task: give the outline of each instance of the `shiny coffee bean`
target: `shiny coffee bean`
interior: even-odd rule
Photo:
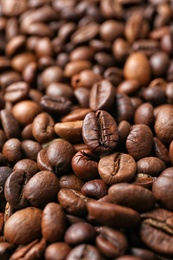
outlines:
[[[48,245],[45,251],[45,255],[44,255],[46,260],[59,260],[66,259],[67,256],[71,249],[69,245],[68,245],[64,242],[56,242],[54,243],[50,243],[52,244]]]
[[[4,96],[5,100],[10,102],[15,103],[19,101],[21,101],[27,98],[28,96],[29,90],[29,86],[26,82],[20,81],[18,82],[16,82],[11,84],[5,89],[5,93]]]
[[[123,182],[127,182],[131,180],[135,174],[136,172],[136,163],[131,155],[123,153],[115,153],[102,157],[100,160],[98,166],[98,171],[100,176],[104,181],[106,184],[111,185],[117,183]]]
[[[104,181],[99,179],[94,179],[96,180],[92,180],[85,183],[81,189],[81,193],[86,196],[89,197],[96,199],[99,199],[107,194],[108,190],[108,188]]]
[[[6,109],[2,109],[0,113],[1,119],[1,123],[6,136],[8,139],[13,138],[20,138],[20,127],[18,122],[11,112]]]
[[[159,158],[150,156],[151,157],[145,157],[141,159],[137,162],[137,171],[143,173],[150,174],[152,176],[159,176],[160,174],[166,167],[165,163],[161,160]]]
[[[95,246],[87,244],[83,244],[79,245],[73,248],[68,255],[67,254],[66,260],[75,260],[77,257],[78,259],[85,258],[87,260],[91,259],[92,258],[94,260],[101,260],[102,258],[102,257],[99,251]]]
[[[117,126],[115,121],[111,115],[107,112],[106,111],[98,110],[96,113],[92,112],[88,113],[85,117],[83,122],[82,133],[83,139],[84,141],[88,146],[90,148],[97,153],[108,153],[112,152],[115,148],[117,144],[118,139],[118,135]]]

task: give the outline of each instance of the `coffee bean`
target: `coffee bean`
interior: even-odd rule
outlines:
[[[38,152],[42,149],[41,145],[37,142],[32,140],[25,140],[21,142],[21,147],[26,157],[26,158],[36,161]]]
[[[123,182],[127,182],[131,180],[135,174],[136,172],[136,164],[133,158],[133,157],[128,154],[120,153],[115,153],[102,157],[100,160],[98,166],[98,170],[100,177],[104,180],[106,184],[111,185],[117,183]]]
[[[48,260],[48,259],[51,260],[57,260],[66,259],[67,256],[71,249],[70,246],[69,246],[64,242],[55,242],[57,243],[53,243],[49,245],[48,246],[45,251],[45,259]]]
[[[42,72],[41,79],[44,87],[47,88],[50,83],[57,82],[61,81],[63,77],[63,72],[61,68],[57,66],[51,66],[49,67]]]
[[[54,173],[47,171],[39,171],[41,172],[37,172],[27,183],[24,188],[23,193],[24,198],[33,206],[42,208],[49,202],[50,202],[54,201],[59,190],[59,181],[57,177],[56,177]],[[42,192],[40,194],[40,188]]]
[[[154,207],[155,199],[151,191],[140,186],[131,184],[123,183],[118,183],[120,184],[115,184],[110,187],[108,191],[108,193],[111,199],[111,201],[119,205],[120,205],[134,209],[140,212],[143,212],[153,208]]]
[[[150,156],[151,157],[145,157],[141,159],[137,162],[137,171],[140,172],[144,173],[149,174],[152,176],[159,176],[159,175],[166,167],[165,163],[161,160],[159,158]]]
[[[15,70],[19,72],[22,72],[24,68],[29,62],[34,61],[35,61],[35,56],[33,54],[26,52],[24,53],[22,53],[17,55],[13,57],[12,62],[12,68]]]
[[[125,235],[121,232],[117,230],[106,227],[103,226],[103,227],[98,228],[97,230],[99,234],[96,238],[96,244],[99,249],[104,256],[110,258],[114,258],[118,256],[123,255],[126,251],[128,247],[128,243],[126,238]]]
[[[115,90],[113,86],[110,82],[106,80],[102,80],[101,82],[95,83],[91,89],[90,94],[89,105],[91,109],[96,111],[97,110],[99,109],[108,110],[109,107],[113,104],[114,98],[114,94]]]
[[[5,224],[4,229],[4,234],[7,241],[15,245],[26,244],[31,242],[36,239],[41,237],[41,220],[42,212],[40,209],[33,207],[27,207],[27,208],[16,211],[7,221]]]
[[[151,188],[153,183],[155,179],[156,178],[151,176],[148,174],[142,173],[138,173],[133,177],[132,182],[132,183],[138,185],[149,189]]]
[[[92,243],[94,240],[96,236],[96,232],[93,226],[89,224],[86,222],[80,222],[82,223],[77,223],[73,224],[67,229],[65,234],[64,239],[67,244],[75,246],[83,243]]]
[[[52,117],[47,113],[43,112],[44,113],[41,113],[36,116],[35,117],[32,124],[32,132],[33,136],[37,142],[42,143],[47,142],[53,140],[55,134],[54,133],[54,121]]]
[[[145,124],[149,126],[151,126],[154,122],[154,110],[153,106],[149,103],[144,103],[140,105],[136,110],[134,116],[134,120],[135,124]]]
[[[22,100],[27,98],[29,91],[29,86],[26,82],[18,81],[20,82],[16,82],[11,84],[5,89],[5,93],[4,96],[5,100],[10,102],[15,103]]]
[[[89,46],[81,46],[77,47],[70,52],[70,60],[92,60],[94,53],[94,49]]]
[[[80,73],[81,71],[86,70],[91,68],[91,63],[89,61],[85,60],[74,60],[76,61],[72,61],[66,64],[64,71],[66,77],[69,78],[76,74]]]
[[[14,245],[11,244],[7,242],[1,242],[0,245],[0,256],[2,260],[9,259],[11,255],[15,249]]]
[[[52,202],[47,204],[43,211],[41,224],[42,232],[43,237],[47,240],[46,241],[53,243],[53,242],[57,242],[62,241],[66,228],[66,219],[65,214],[63,210],[60,205],[54,202]]]
[[[138,160],[144,157],[146,157],[150,155],[152,149],[153,143],[153,135],[151,130],[147,125],[141,124],[136,124],[131,127],[131,130],[126,140],[126,148],[129,154],[136,160]]]
[[[124,32],[124,24],[120,22],[113,20],[108,20],[106,21],[101,24],[100,31],[100,35],[103,40],[112,42],[116,39],[122,36],[123,36]]]
[[[86,88],[91,89],[91,88],[94,84],[102,79],[102,76],[93,72],[92,70],[84,70],[78,74],[74,75],[71,79],[71,84],[74,89],[82,87]]]
[[[170,162],[169,152],[167,147],[158,139],[160,138],[155,137],[153,138],[154,146],[154,151],[157,157],[167,164],[171,163]]]
[[[173,239],[172,234],[172,224],[171,226],[173,216],[172,212],[164,209],[159,208],[149,212],[144,213],[142,216],[143,220],[141,226],[140,232],[140,236],[143,242],[150,248],[158,253],[163,254],[170,256],[173,254],[172,239]],[[162,243],[160,239],[161,239],[165,241],[164,245],[161,246]]]
[[[54,83],[49,84],[47,88],[46,89],[46,96],[53,97],[57,97],[62,96],[68,99],[68,100],[72,100],[73,96],[73,92],[70,86],[70,85],[58,82],[54,82]]]
[[[21,159],[22,159],[23,154],[22,156],[21,141],[20,143],[19,139],[15,138],[10,138],[12,139],[8,139],[4,144],[2,150],[3,155],[6,157],[9,162],[11,162],[15,163]]]
[[[66,259],[69,260],[75,260],[77,258],[79,259],[83,257],[84,258],[87,260],[88,258],[88,260],[92,258],[94,260],[101,260],[102,258],[102,257],[99,251],[95,246],[87,244],[81,244],[81,245],[74,247],[67,256]]]
[[[21,170],[25,172],[26,173],[32,174],[30,175],[32,176],[39,171],[39,168],[36,162],[30,159],[23,159],[21,160],[20,160],[14,165],[13,170]]]
[[[116,123],[112,117],[108,112],[100,110],[99,109],[96,113],[92,112],[88,113],[85,117],[83,123],[82,129],[82,133],[83,139],[87,146],[97,153],[109,153],[114,150],[117,144],[118,138],[118,134],[117,127]]]
[[[149,82],[151,77],[151,70],[149,62],[146,56],[146,55],[143,54],[139,52],[135,52],[137,53],[132,53],[127,59],[124,68],[124,75],[126,79],[133,79],[138,80],[141,84],[142,85],[146,86]]]
[[[99,179],[94,179],[96,180],[92,180],[85,183],[81,189],[82,194],[88,197],[89,197],[93,198],[98,199],[106,195],[108,190],[108,188],[104,181]]]
[[[75,174],[64,174],[59,178],[60,188],[66,188],[71,189],[75,188],[75,190],[80,191],[81,191],[81,189],[84,184],[84,182],[78,178]]]
[[[0,113],[1,119],[1,123],[4,130],[5,134],[8,139],[13,138],[20,138],[20,127],[18,122],[11,112],[6,109],[2,109]]]
[[[110,203],[93,201],[92,203],[91,201],[87,203],[87,207],[89,215],[88,216],[89,219],[96,220],[97,222],[110,227],[125,227],[123,228],[131,227],[135,226],[139,221],[140,219],[140,215],[135,210]]]

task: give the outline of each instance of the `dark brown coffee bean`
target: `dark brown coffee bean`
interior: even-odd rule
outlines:
[[[57,97],[62,96],[70,100],[72,100],[73,96],[73,91],[71,87],[70,86],[70,85],[58,82],[56,82],[49,84],[49,85],[46,89],[46,96],[53,97]]]
[[[125,80],[123,81],[117,86],[116,91],[119,93],[129,95],[135,94],[136,91],[139,90],[140,86],[140,84],[138,80]]]
[[[92,65],[90,61],[84,60],[79,59],[81,60],[76,60],[68,62],[65,66],[64,73],[67,78],[69,78],[75,75],[76,74],[77,74],[84,70],[91,69]]]
[[[24,154],[27,158],[32,160],[36,161],[38,152],[42,149],[41,145],[39,143],[32,140],[25,140],[21,142],[21,147]]]
[[[11,162],[15,163],[21,159],[22,159],[23,154],[22,156],[21,141],[20,143],[19,139],[15,138],[12,138],[8,140],[4,143],[2,150],[3,155],[6,157],[9,162]]]
[[[1,73],[0,76],[1,82],[1,86],[2,90],[5,90],[6,87],[13,83],[21,81],[21,76],[18,72],[12,71],[6,71],[8,72]]]
[[[131,180],[135,174],[136,170],[136,164],[132,156],[128,154],[122,153],[113,153],[115,154],[108,155],[101,158],[98,165],[98,170],[100,177],[104,180],[106,184],[111,185],[117,183],[123,182],[127,182]]]
[[[149,62],[146,56],[146,55],[143,54],[139,52],[135,52],[137,53],[133,53],[128,57],[124,66],[124,75],[126,79],[133,79],[138,80],[141,84],[142,85],[146,86],[149,82],[151,77],[151,70]]]
[[[13,57],[12,60],[12,68],[17,71],[21,73],[26,65],[30,62],[33,61],[35,61],[35,57],[34,55],[30,53],[25,52],[20,54],[19,54]]]
[[[50,97],[45,95],[45,96],[42,97],[40,101],[40,105],[44,108],[43,109],[47,111],[48,113],[53,114],[63,115],[68,113],[69,112],[70,112],[72,104],[70,100],[69,100],[64,97]]]
[[[102,257],[99,251],[95,246],[86,244],[82,244],[80,245],[79,245],[73,248],[68,255],[67,254],[66,260],[70,260],[81,259],[83,258],[87,260],[91,259],[96,260],[102,260]]]
[[[23,195],[30,204],[30,205],[38,207],[43,208],[46,204],[55,200],[58,192],[59,190],[59,181],[55,174],[51,172],[47,171],[40,171],[33,176],[25,186],[23,191]],[[41,189],[41,193],[40,191]]]
[[[125,94],[121,94],[117,93],[116,95],[115,93],[115,108],[117,121],[120,122],[124,120],[129,121],[129,123],[132,119],[134,115],[134,108],[129,96],[128,96]]]
[[[150,58],[150,62],[152,73],[155,77],[160,77],[164,76],[165,72],[166,73],[169,63],[169,58],[168,54],[167,54],[164,52],[157,52],[153,54]]]
[[[86,196],[89,197],[96,199],[98,199],[106,195],[108,191],[108,188],[104,181],[99,179],[96,179],[89,181],[85,183],[81,189],[81,193]]]
[[[166,163],[164,164],[170,164],[169,150],[168,149],[159,139],[160,138],[155,137],[153,138],[154,146],[154,151],[156,156],[164,162]]]
[[[115,184],[110,187],[108,191],[108,193],[112,201],[113,202],[119,205],[131,208],[136,210],[140,212],[144,212],[145,211],[153,208],[154,207],[155,199],[152,193],[152,192],[147,189],[140,186],[131,184],[123,183],[118,183],[120,184]]]
[[[169,167],[165,169],[159,176],[172,177],[173,177],[173,167]]]
[[[104,78],[111,82],[114,86],[116,86],[122,82],[123,80],[123,71],[120,69],[116,67],[110,67],[106,69],[104,73]]]
[[[4,186],[7,179],[11,174],[12,173],[12,169],[10,167],[6,166],[1,166],[0,169],[0,198],[2,202],[4,199]]]
[[[111,66],[111,67],[115,65],[115,61],[113,57],[111,57],[113,56],[104,52],[97,52],[94,56],[94,58],[98,65],[103,66],[103,70],[108,67]]]
[[[118,134],[117,127],[116,123],[113,118],[108,112],[100,110],[99,109],[96,113],[92,112],[88,113],[85,117],[83,122],[82,131],[83,140],[88,146],[90,148],[97,153],[108,153],[114,150],[117,144],[118,138]]]
[[[96,110],[95,111],[99,109],[108,110],[108,108],[112,105],[114,100],[114,96],[115,90],[112,84],[107,80],[102,80],[101,82],[95,83],[91,89],[90,94],[89,105],[92,110]]]
[[[49,161],[47,155],[47,147],[45,147],[41,150],[40,151],[39,153],[38,151],[37,158],[37,163],[40,170],[44,170],[54,172],[54,170]]]
[[[153,124],[154,120],[154,110],[153,106],[149,103],[144,103],[140,105],[136,110],[134,116],[134,120],[135,124],[145,124],[149,126],[151,126]]]
[[[151,130],[147,125],[141,124],[136,124],[131,127],[131,130],[126,140],[126,148],[129,154],[136,160],[138,160],[144,157],[146,157],[150,155],[152,149],[153,143],[153,135]]]
[[[127,41],[122,38],[119,38],[115,40],[112,46],[112,49],[115,60],[121,63],[124,63],[129,55],[130,55],[131,51],[131,46]]]
[[[172,242],[173,238],[172,233],[172,224],[173,215],[171,211],[165,210],[160,208],[149,212],[143,213],[142,216],[143,219],[140,231],[140,236],[143,242],[150,248],[158,253],[163,254],[168,256],[168,257],[173,255],[173,246]],[[160,241],[165,241],[164,244]]]
[[[125,120],[123,120],[119,123],[118,128],[118,133],[119,137],[118,144],[119,142],[122,146],[123,143],[125,143],[127,137],[130,132],[130,127],[131,127],[130,123]]]
[[[88,46],[80,46],[71,51],[69,59],[74,61],[75,60],[92,60],[94,53],[94,49],[92,47]]]
[[[41,108],[36,102],[28,100],[23,100],[25,101],[21,101],[15,104],[12,109],[12,112],[14,116],[21,125],[26,125],[30,123],[32,123],[33,120],[36,115],[41,112]]]
[[[135,210],[110,203],[100,202],[95,201],[91,201],[87,203],[87,207],[89,215],[88,214],[89,219],[94,220],[98,221],[97,222],[110,227],[132,227],[136,225],[139,221],[140,219],[140,215]]]
[[[63,210],[59,204],[52,202],[46,205],[43,211],[41,224],[42,232],[43,237],[50,243],[62,241],[65,233],[67,221]]]
[[[39,39],[35,50],[37,57],[48,56],[52,56],[53,52],[52,48],[51,41],[48,37],[44,37]]]
[[[155,178],[153,177],[148,174],[142,173],[137,173],[132,180],[132,183],[143,187],[146,188],[150,189],[151,188]]]
[[[137,171],[143,173],[150,174],[152,176],[159,176],[160,174],[166,167],[165,163],[161,160],[159,158],[150,156],[151,157],[145,157],[141,159],[137,162]]]
[[[173,177],[163,176],[159,176],[154,182],[152,188],[153,193],[155,197],[159,204],[160,204],[165,208],[171,211],[173,210],[172,195],[173,191],[172,189],[173,181]]]
[[[23,160],[19,160],[14,166],[13,168],[14,172],[16,170],[21,170],[25,172],[26,173],[31,174],[31,176],[32,176],[39,171],[39,168],[36,162],[30,159],[21,159]]]
[[[122,36],[123,36],[124,32],[124,24],[121,22],[120,22],[113,20],[108,20],[104,22],[103,22],[100,27],[100,35],[102,39],[102,40],[107,41],[113,42],[116,39]]]
[[[55,172],[58,173],[64,173],[68,171],[71,167],[71,160],[75,153],[75,150],[72,144],[71,144],[67,141],[63,139],[59,138],[60,139],[57,139],[50,144],[47,149],[47,157],[49,162],[51,166],[55,168]],[[67,153],[68,150],[68,155]]]
[[[42,82],[44,87],[47,88],[50,83],[57,82],[61,81],[63,77],[63,72],[61,68],[57,66],[51,66],[47,68],[42,72],[41,79]]]
[[[22,129],[21,134],[21,139],[24,140],[33,140],[34,138],[32,132],[32,123],[31,123],[27,125]]]
[[[41,222],[42,212],[40,209],[32,207],[27,207],[27,208],[16,211],[7,221],[5,224],[4,229],[4,234],[7,241],[15,245],[26,244],[31,242],[36,239],[41,237]]]
[[[60,190],[58,194],[58,200],[63,209],[69,213],[70,214],[81,217],[86,216],[87,212],[87,207],[86,205],[89,200],[89,199],[80,192],[73,189],[68,189],[64,188]]]
[[[4,194],[7,201],[13,208],[18,209],[26,207],[28,204],[26,200],[23,195],[23,190],[26,184],[30,179],[32,176],[29,172],[25,172],[22,170],[16,170],[12,172],[6,181],[4,189]]]
[[[108,19],[115,18],[113,19],[117,18],[115,19],[121,19],[123,16],[123,10],[122,5],[117,2],[118,1],[113,0],[109,0],[103,1],[105,0],[101,0],[100,5],[101,10],[100,8],[101,13],[103,16],[104,17]]]
[[[83,28],[79,28],[76,32],[75,30],[75,34],[74,32],[71,37],[72,43],[77,44],[78,44],[89,41],[95,37],[99,32],[99,26],[98,24],[93,22],[94,23],[91,23],[82,27]]]
[[[78,74],[74,75],[71,79],[71,84],[74,89],[82,87],[86,88],[91,89],[92,86],[99,81],[102,80],[102,76],[96,73],[95,73],[91,70],[84,70]]]
[[[31,85],[32,84],[34,84],[34,82],[36,79],[37,67],[38,67],[36,62],[34,61],[32,61],[28,63],[25,67],[22,73],[23,78],[25,82]]]
[[[25,82],[20,81],[18,82],[12,83],[12,84],[8,86],[5,90],[5,92],[4,96],[5,100],[10,102],[15,103],[22,100],[27,98],[29,91],[29,85]]]
[[[81,191],[81,189],[84,184],[84,182],[78,178],[75,174],[65,174],[63,175],[59,178],[60,188],[63,188],[74,189],[78,191]]]
[[[82,87],[80,87],[74,90],[74,95],[78,102],[82,108],[88,108],[89,106],[89,102],[90,90],[86,88]]]
[[[11,112],[6,109],[2,109],[4,110],[1,110],[0,114],[1,118],[1,123],[4,130],[5,134],[8,139],[13,138],[20,138],[20,129],[18,121],[16,119]]]
[[[7,44],[5,49],[7,56],[11,56],[10,57],[17,53],[19,51],[25,46],[26,38],[24,35],[16,35],[16,36],[10,39]]]
[[[169,106],[171,107],[166,107],[159,111],[156,116],[154,127],[157,137],[165,144],[170,144],[170,143],[173,139],[172,122],[173,106]]]
[[[59,260],[66,259],[67,256],[71,249],[66,243],[62,242],[55,242],[57,243],[53,243],[49,245],[48,246],[45,251],[45,255],[44,255],[46,260]]]
[[[92,243],[94,240],[96,236],[96,232],[93,226],[89,224],[86,222],[79,222],[81,223],[76,223],[71,225],[66,231],[65,233],[64,240],[67,244],[75,246],[83,243]]]
[[[94,179],[98,177],[98,165],[99,157],[92,152],[91,150],[87,149],[81,149],[74,155],[71,162],[72,168],[77,177],[82,180],[87,181]]]
[[[37,142],[42,143],[47,142],[53,140],[54,136],[55,136],[54,129],[54,123],[55,125],[53,118],[47,113],[43,112],[39,114],[34,118],[32,125],[32,132],[33,136]]]
[[[66,122],[56,123],[54,126],[54,130],[55,132],[59,137],[64,139],[70,142],[71,143],[78,143],[82,142],[82,127],[83,121],[81,120],[77,120],[79,121]]]
[[[130,249],[130,252],[135,256],[140,257],[145,260],[151,259],[149,260],[155,260],[157,259],[155,253],[154,253],[151,251],[147,249],[141,248],[136,248],[134,247]]]
[[[146,88],[143,92],[143,97],[147,102],[151,102],[153,106],[157,106],[165,103],[166,98],[165,89],[164,89],[160,86],[156,86],[158,85],[151,87],[150,86]]]
[[[96,238],[96,244],[98,248],[104,256],[110,258],[114,258],[118,256],[123,255],[126,251],[128,247],[128,242],[124,234],[121,232],[117,230],[106,227],[98,227],[97,230],[99,234]]]
[[[27,8],[27,1],[25,1],[25,0],[20,3],[16,2],[16,0],[11,0],[13,1],[9,0],[5,1],[3,0],[2,3],[2,13],[3,15],[11,17],[12,16],[17,16],[24,12]]]

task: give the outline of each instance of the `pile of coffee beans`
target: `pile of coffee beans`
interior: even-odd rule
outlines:
[[[0,0],[0,260],[75,260],[79,259],[92,260],[173,260],[173,0]]]

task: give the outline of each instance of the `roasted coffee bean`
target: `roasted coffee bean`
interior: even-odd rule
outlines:
[[[70,245],[78,245],[84,243],[92,243],[94,240],[96,236],[96,232],[93,226],[89,224],[86,222],[79,222],[81,223],[77,223],[73,224],[66,230],[64,238],[65,242]]]
[[[25,101],[21,101],[15,104],[12,109],[12,112],[14,116],[21,125],[26,125],[30,123],[32,123],[33,120],[36,115],[41,112],[41,108],[36,102],[28,100],[23,100]]]
[[[13,138],[20,138],[20,127],[18,122],[15,118],[11,112],[6,109],[2,109],[0,113],[2,127],[3,127],[5,134],[8,139]]]
[[[21,142],[21,147],[23,152],[26,157],[26,158],[36,161],[38,152],[42,149],[41,145],[37,142],[32,140],[25,140]]]
[[[132,183],[146,188],[150,189],[152,186],[155,179],[155,178],[149,175],[150,174],[141,173],[137,173],[132,180]]]
[[[32,174],[30,175],[32,176],[39,171],[39,168],[36,162],[30,159],[23,159],[21,160],[20,160],[14,165],[13,170],[21,170],[25,172],[26,173]]]
[[[64,174],[59,178],[60,188],[66,188],[71,189],[75,188],[75,190],[80,191],[81,191],[81,189],[84,184],[84,182],[78,178],[75,174],[71,173],[73,174]]]
[[[11,174],[12,173],[12,169],[10,167],[6,166],[1,166],[0,169],[0,197],[2,202],[4,199],[4,186],[7,179]]]
[[[4,144],[2,150],[3,155],[6,157],[9,162],[15,163],[21,159],[22,159],[22,154],[21,141],[20,143],[19,139],[15,138],[11,138],[7,140]]]
[[[26,244],[31,242],[36,239],[41,237],[41,224],[42,210],[39,209],[34,207],[27,207],[27,208],[16,211],[6,222],[4,228],[4,234],[7,241],[15,245]]]
[[[73,33],[71,37],[72,43],[77,44],[84,43],[82,42],[87,42],[94,38],[99,32],[99,26],[98,24],[93,22],[94,23],[91,23],[82,27],[83,28],[79,28],[75,33]]]
[[[150,156],[151,157],[145,157],[141,159],[137,162],[137,171],[142,173],[148,174],[152,176],[159,176],[159,175],[166,167],[165,163],[161,160],[159,158]]]
[[[123,71],[120,69],[116,67],[110,67],[106,69],[104,73],[104,78],[111,82],[114,86],[116,86],[122,82],[123,78]]]
[[[117,230],[106,227],[98,227],[97,230],[99,234],[96,238],[96,244],[99,249],[104,256],[110,258],[114,258],[118,256],[123,255],[126,251],[128,247],[128,242],[124,234],[121,232]]]
[[[41,79],[42,83],[45,88],[47,88],[50,83],[57,82],[61,81],[63,78],[63,72],[61,68],[57,66],[51,66],[47,68],[42,72]]]
[[[82,87],[86,88],[91,89],[92,86],[96,83],[102,79],[102,76],[96,73],[95,73],[91,70],[84,70],[78,74],[74,75],[71,79],[71,84],[74,89]]]
[[[173,249],[172,242],[173,238],[172,233],[172,222],[173,216],[172,212],[161,208],[148,212],[142,214],[142,218],[144,219],[142,222],[140,232],[140,236],[142,240],[147,246],[149,248],[150,248],[158,253],[163,254],[168,256],[168,257],[173,255]],[[165,241],[164,246],[162,243],[163,239]]]
[[[87,212],[87,205],[86,205],[89,200],[89,199],[80,192],[73,189],[62,188],[59,192],[58,195],[58,200],[63,209],[69,213],[70,214],[81,217],[86,216]]]
[[[56,114],[63,115],[68,113],[69,112],[70,112],[72,104],[70,100],[69,100],[64,97],[55,97],[43,96],[40,101],[40,105],[42,106],[44,110],[51,114]]]
[[[14,245],[11,244],[7,242],[1,242],[0,245],[0,256],[2,260],[10,259],[10,257],[15,249]]]
[[[18,209],[26,207],[28,204],[23,194],[23,191],[25,186],[32,176],[31,173],[23,171],[24,170],[17,170],[13,171],[5,182],[4,193],[6,200],[13,208]]]
[[[119,137],[118,144],[119,142],[122,146],[122,143],[125,143],[127,137],[130,132],[130,128],[131,126],[129,122],[125,120],[123,120],[119,123],[118,128],[118,133]]]
[[[49,171],[39,171],[28,181],[24,188],[23,193],[24,198],[29,202],[31,206],[43,208],[46,204],[50,202],[55,201],[57,194],[59,190],[59,181],[55,174]],[[41,189],[41,193],[40,191]]]
[[[57,243],[52,243],[49,245],[48,246],[45,251],[45,255],[44,255],[46,260],[59,260],[66,259],[66,258],[68,254],[71,250],[70,246],[68,245],[64,242],[55,242]]]
[[[22,100],[27,98],[29,91],[29,86],[26,82],[18,81],[20,82],[16,82],[11,84],[5,89],[5,93],[4,96],[5,100],[10,102],[15,103]]]
[[[121,256],[115,259],[118,260],[143,260],[143,258],[135,256],[129,255],[125,255]]]
[[[136,163],[131,155],[123,153],[115,153],[102,157],[100,160],[98,166],[98,170],[100,177],[104,180],[106,184],[111,185],[117,183],[123,182],[127,182],[131,180],[135,174],[136,172]]]
[[[40,113],[36,116],[35,117],[32,123],[32,132],[33,136],[37,142],[42,143],[44,143],[53,140],[55,134],[54,131],[54,122],[53,118],[47,113],[44,112]]]
[[[125,207],[124,207],[110,203],[93,201],[91,201],[87,203],[88,214],[89,212],[88,218],[91,220],[96,220],[97,222],[110,227],[116,227],[114,228],[125,227],[123,228],[131,227],[135,226],[139,221],[140,220],[140,216],[138,212],[132,209]]]
[[[113,55],[114,55],[116,61],[121,62],[119,63],[124,63],[129,55],[130,55],[131,51],[131,46],[125,39],[121,38],[117,38],[114,42],[112,46]]]
[[[85,183],[81,189],[82,194],[86,195],[85,196],[93,198],[98,199],[106,195],[108,191],[108,188],[104,181],[99,179],[94,179],[96,180],[92,180]]]
[[[149,260],[155,260],[157,259],[155,253],[154,253],[151,251],[147,249],[141,248],[131,248],[131,250],[130,250],[133,255],[139,257],[140,257],[145,260],[151,259]]]
[[[37,157],[37,163],[40,170],[44,170],[54,172],[54,170],[49,161],[47,157],[47,147],[44,148],[38,152]]]
[[[138,80],[125,80],[123,81],[117,86],[116,90],[118,93],[127,94],[125,95],[130,95],[134,94],[138,89],[139,91],[140,85],[140,84]]]
[[[71,87],[70,86],[70,85],[58,82],[54,82],[54,83],[49,84],[47,88],[46,89],[46,96],[53,97],[57,97],[61,96],[67,98],[68,100],[72,100],[73,96],[73,91]]]
[[[18,3],[16,7],[16,1],[14,0],[10,1],[8,0],[6,1],[2,1],[2,11],[3,15],[10,16],[10,17],[13,16],[17,16],[24,12],[27,8],[27,1],[23,1],[22,3]]]
[[[113,20],[109,19],[111,20],[108,20],[102,23],[100,27],[100,35],[102,39],[102,40],[107,41],[113,42],[116,39],[122,36],[123,36],[124,32],[124,24],[121,22],[120,22]]]
[[[70,60],[92,60],[94,53],[94,49],[92,47],[88,46],[80,46],[78,47],[77,47],[70,52]]]
[[[155,137],[153,138],[154,146],[154,151],[156,156],[164,162],[165,162],[166,166],[168,164],[170,164],[169,150],[168,149],[159,139],[160,138]]]
[[[28,52],[24,52],[26,53],[22,53],[17,55],[12,58],[12,68],[17,71],[21,73],[26,65],[30,62],[33,61],[37,60],[36,59],[34,55]]]
[[[99,157],[90,150],[88,149],[81,149],[74,155],[71,162],[72,164],[72,168],[75,174],[78,178],[82,180],[87,181],[94,179],[98,177],[98,165]]]
[[[65,233],[67,222],[64,211],[63,210],[60,205],[54,202],[52,202],[47,204],[43,211],[42,216],[41,226],[42,230],[42,234],[46,241],[53,243],[54,242],[58,242],[63,240],[63,237]]]
[[[117,124],[116,123],[112,116],[107,112],[106,111],[98,110],[96,113],[92,112],[88,113],[85,117],[83,122],[82,131],[83,140],[88,146],[90,148],[95,152],[98,153],[109,153],[114,150],[117,144],[118,138]]]
[[[135,53],[133,53],[128,57],[124,66],[124,75],[126,79],[133,79],[138,80],[141,84],[142,85],[146,86],[149,82],[151,77],[151,71],[150,64],[147,58],[143,53],[137,52]]]
[[[155,199],[152,193],[152,192],[147,189],[140,186],[131,184],[123,183],[118,183],[120,184],[115,184],[110,187],[108,191],[108,193],[110,197],[112,202],[116,203],[116,204],[131,208],[132,208],[138,211],[143,212],[147,210],[151,209],[154,207]]]
[[[89,89],[82,87],[80,87],[74,90],[74,95],[81,107],[86,108],[90,107],[89,106],[89,105],[90,90]]]
[[[99,251],[95,246],[87,244],[83,244],[79,245],[73,248],[68,255],[67,254],[66,260],[75,260],[76,258],[81,259],[83,258],[87,260],[91,259],[96,260],[102,260],[102,257]]]
[[[154,110],[153,106],[149,103],[144,103],[140,105],[136,110],[134,116],[134,120],[135,124],[144,124],[150,126],[154,123]]]
[[[155,77],[161,77],[166,73],[169,63],[169,58],[168,54],[167,54],[163,52],[157,52],[153,54],[150,58],[150,62],[152,73]]]
[[[151,130],[147,125],[141,124],[137,124],[132,126],[129,135],[127,136],[126,143],[126,148],[129,154],[136,160],[138,160],[144,157],[150,156],[153,144],[153,135]]]
[[[55,168],[56,173],[64,173],[68,171],[71,167],[71,160],[75,153],[75,150],[72,144],[71,144],[67,141],[63,139],[59,138],[60,139],[57,139],[50,144],[47,149],[47,157],[49,162],[51,166]],[[66,153],[68,150],[68,154]]]
[[[64,69],[64,73],[67,78],[70,78],[76,74],[77,74],[84,70],[91,69],[92,65],[89,61],[85,60],[81,60],[81,59],[79,60],[71,61],[66,64]]]
[[[54,130],[55,132],[59,137],[64,139],[72,143],[78,143],[82,142],[82,127],[83,121],[81,120],[77,120],[79,121],[66,122],[56,123],[54,126]]]
[[[173,206],[172,199],[171,199],[173,191],[172,189],[173,181],[173,177],[163,176],[159,176],[154,182],[152,188],[153,193],[155,197],[159,204],[160,204],[165,208],[171,211],[173,210]]]
[[[115,90],[113,86],[110,82],[106,80],[102,80],[101,82],[95,83],[91,89],[90,94],[89,105],[92,110],[96,110],[95,111],[99,109],[108,110],[108,108],[112,105],[114,100],[114,96]]]
[[[66,115],[62,117],[61,118],[61,122],[70,122],[74,121],[83,120],[84,118],[87,114],[88,113],[92,111],[90,108],[78,108],[76,109],[75,109],[71,111]]]

